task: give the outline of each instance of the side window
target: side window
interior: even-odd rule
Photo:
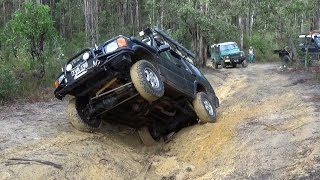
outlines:
[[[172,61],[170,54],[170,52],[168,51],[163,51],[165,52],[161,52],[160,55],[163,59],[168,61]]]
[[[219,54],[219,47],[217,47],[219,46],[215,47],[215,53],[218,54]]]
[[[160,53],[160,56],[166,60],[167,60],[173,63],[177,63],[181,64],[181,62],[180,57],[173,52],[171,51],[167,51]]]

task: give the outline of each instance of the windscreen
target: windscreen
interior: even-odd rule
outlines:
[[[224,51],[234,49],[238,47],[234,44],[228,44],[226,45],[220,45],[220,51]]]
[[[315,40],[315,42],[319,48],[320,44],[320,37],[317,37],[313,40]]]

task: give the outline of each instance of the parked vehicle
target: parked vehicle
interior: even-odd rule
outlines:
[[[273,50],[273,54],[278,54],[282,64],[281,66],[285,69],[289,64],[293,62],[297,59],[298,63],[302,63],[306,65],[310,65],[314,63],[315,62],[320,60],[320,32],[318,31],[311,31],[310,34],[301,34],[299,35],[298,44],[297,43],[295,47],[297,51],[292,51],[293,48],[288,46],[282,49]]]
[[[303,34],[299,35],[299,49],[301,52],[301,59],[304,59],[307,54],[309,58],[313,60],[320,60],[320,35],[319,31],[313,31],[309,33],[311,34]]]
[[[102,120],[112,123],[124,124],[138,130],[140,137],[145,144],[152,144],[172,132],[176,132],[184,127],[200,122],[216,122],[216,109],[219,105],[219,101],[211,85],[201,72],[191,63],[194,58],[194,54],[172,39],[161,30],[157,28],[152,29],[148,28],[140,33],[142,40],[134,37],[117,36],[107,41],[96,48],[87,48],[79,52],[66,63],[62,72],[55,81],[55,97],[61,99],[68,95],[73,96],[67,107],[68,118],[74,127],[81,131],[93,131],[100,127]]]
[[[231,66],[235,68],[238,65],[236,64],[240,64],[243,66],[241,67],[246,67],[246,56],[244,52],[240,50],[236,42],[225,42],[223,43],[215,44],[211,46],[211,58],[213,65],[216,68],[214,69],[218,69],[219,64],[220,65],[224,68],[226,68],[226,66]]]

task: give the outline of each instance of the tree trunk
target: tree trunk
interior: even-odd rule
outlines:
[[[129,12],[130,18],[130,23],[132,27],[132,35],[135,35],[135,29],[136,27],[134,21],[134,14],[133,13],[134,9],[132,3],[134,2],[130,1],[129,5],[129,9],[130,13]]]
[[[95,42],[91,44],[96,44],[99,40],[99,18],[98,20],[99,14],[99,2],[100,1],[96,0],[94,2],[94,12],[93,19],[94,23],[95,35]]]
[[[164,25],[163,26],[164,16],[164,6],[163,8],[164,4],[164,0],[161,0],[161,4],[160,11],[161,9],[160,22],[160,28],[163,29]]]
[[[244,35],[244,29],[243,20],[241,16],[238,17],[239,22],[240,32],[240,48],[242,51],[243,47]]]
[[[250,41],[251,41],[253,33],[253,27],[254,19],[255,11],[253,10],[250,16],[250,28],[249,35]]]
[[[198,48],[197,52],[198,50],[199,65],[202,67],[204,64],[205,59],[203,53],[203,38],[200,32],[200,28],[198,26],[198,34],[197,32],[198,36],[198,40],[199,46],[198,44]]]
[[[320,11],[319,6],[316,6],[315,13],[314,11],[313,26],[313,30],[319,30],[319,25],[320,15]]]
[[[6,8],[4,0],[3,2],[3,25],[7,24],[6,23]]]
[[[151,25],[155,25],[155,0],[151,1],[153,2],[152,5],[152,18]]]
[[[137,28],[140,32],[141,29],[140,28],[140,21],[139,17],[140,19],[139,6],[139,1],[138,0],[134,1],[136,2],[136,22]]]
[[[300,27],[300,33],[303,33],[304,31],[304,17],[302,17]]]
[[[87,44],[91,38],[91,45],[95,44],[97,42],[98,36],[98,18],[97,16],[99,12],[97,12],[98,6],[98,1],[96,0],[85,0],[83,1],[84,5],[83,7],[85,19],[85,29],[87,41]]]

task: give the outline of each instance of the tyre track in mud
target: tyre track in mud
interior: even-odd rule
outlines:
[[[0,107],[0,179],[138,179],[225,179],[246,178],[278,179],[317,178],[320,173],[320,123],[319,99],[320,95],[319,84],[309,82],[310,76],[299,72],[279,72],[276,64],[253,64],[247,68],[207,69],[206,76],[214,87],[222,105],[218,110],[218,116],[217,123],[212,124],[198,125],[186,128],[177,133],[170,142],[151,147],[143,146],[134,130],[126,127],[104,124],[101,130],[94,134],[78,132],[66,121],[64,109],[67,103],[55,101],[42,103],[13,105],[9,107]],[[26,164],[8,160],[11,158],[19,158],[45,160],[62,165],[62,169],[34,162]]]

